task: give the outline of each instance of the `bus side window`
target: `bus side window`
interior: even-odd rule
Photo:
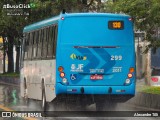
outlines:
[[[42,57],[45,59],[47,56],[47,51],[48,43],[47,45],[48,41],[48,32],[49,34],[48,30],[50,30],[48,28],[44,28],[44,32],[43,41],[43,46],[42,51],[43,49],[42,53]]]
[[[33,35],[33,49],[32,54],[33,52],[32,57],[32,59],[35,59],[36,58],[37,48],[37,37],[38,31],[35,31]]]
[[[49,41],[49,27],[47,27],[47,28],[46,41],[46,58],[48,55],[48,49],[49,43],[48,45]]]
[[[28,53],[28,59],[30,60],[32,58],[32,54],[33,42],[33,32],[31,32],[29,38],[29,45],[28,50],[29,48]]]
[[[27,60],[28,56],[28,51],[29,43],[29,39],[30,33],[26,33],[24,37],[24,60]]]
[[[54,44],[53,49],[53,57],[57,56],[56,55],[56,51],[57,39],[58,35],[57,37],[58,33],[58,25],[55,26],[54,35],[55,35],[54,38],[54,42],[53,46]]]
[[[36,36],[36,59],[38,56],[38,49],[39,37],[39,31],[41,30],[39,30],[35,33],[37,33]]]
[[[42,48],[42,44],[43,34],[43,30],[41,29],[39,30],[39,34],[38,47],[37,58],[40,59],[41,58]]]
[[[53,48],[54,34],[54,26],[51,26],[49,29],[49,33],[48,46],[48,51],[47,56],[48,58],[52,58],[53,56]]]

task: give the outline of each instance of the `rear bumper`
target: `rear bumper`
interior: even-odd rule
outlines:
[[[96,94],[94,95],[98,94],[96,95],[101,94],[103,94],[108,95],[106,94],[111,94],[115,95],[120,94],[135,95],[135,84],[133,83],[127,86],[67,86],[60,84],[62,83],[57,83],[56,86],[56,95],[63,94]]]

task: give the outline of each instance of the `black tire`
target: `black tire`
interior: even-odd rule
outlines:
[[[29,107],[30,99],[28,98],[24,98],[24,102],[27,107]]]
[[[24,98],[24,102],[27,107],[29,106],[30,100],[28,97],[27,89],[25,89]]]
[[[46,100],[45,87],[43,83],[42,88],[42,104],[41,102],[42,111],[46,111],[47,105]]]
[[[30,100],[28,97],[27,82],[25,77],[24,79],[24,103],[28,108]]]

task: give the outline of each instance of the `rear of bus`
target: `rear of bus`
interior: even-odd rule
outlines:
[[[56,79],[56,94],[76,94],[109,95],[129,95],[134,96],[135,92],[135,51],[134,47],[133,26],[133,22],[131,18],[126,15],[110,14],[91,14],[64,14],[61,19],[59,23],[59,32],[57,48],[57,60],[56,64],[57,68]]]

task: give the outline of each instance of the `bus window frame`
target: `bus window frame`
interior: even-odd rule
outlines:
[[[47,58],[50,59],[55,59],[54,54],[53,56],[54,50],[54,45],[55,31],[55,24],[49,27],[49,36],[50,36],[48,40],[48,45],[49,47],[49,44],[51,44],[50,48],[48,47],[47,50]],[[49,48],[51,51],[51,55],[48,55]]]
[[[21,43],[21,60],[24,61],[25,59],[25,54],[26,48],[25,44],[26,40],[26,34],[28,33],[23,33],[23,41]]]
[[[33,45],[33,49],[32,60],[38,59],[37,58],[37,54],[38,48],[37,44],[39,35],[38,37],[38,30],[34,30],[36,31],[32,31],[34,32],[34,37],[33,35],[34,40],[32,41],[34,41]],[[34,53],[34,48],[35,50],[35,56]]]
[[[32,48],[31,60],[34,60],[34,52],[35,40],[35,35],[36,31],[32,31],[32,46],[31,44]]]
[[[53,50],[54,48],[53,54],[53,58],[56,58],[56,50],[57,46],[58,32],[58,24],[55,24],[54,29],[54,37]]]
[[[23,50],[24,53],[23,54],[24,58],[23,56],[23,60],[28,60],[28,55],[29,45],[29,41],[30,33],[28,32],[26,32],[24,37]],[[26,56],[26,54],[27,54],[27,55]]]
[[[47,50],[47,59],[50,59],[51,57],[50,55],[49,57],[50,46],[49,48],[51,41],[52,37],[51,39],[52,35],[52,26],[49,26],[48,31],[49,29],[48,33],[48,37]],[[52,53],[51,52],[51,54],[52,54]]]
[[[27,38],[25,37],[24,49],[23,52],[24,50],[24,55],[22,56],[24,56],[23,60],[30,60],[28,61],[37,60],[52,59],[56,59],[56,51],[58,35],[58,23],[54,24],[47,26],[41,28],[33,31],[26,32],[23,34],[27,34],[28,37]],[[50,39],[51,41],[51,45],[52,43],[51,49],[53,49],[51,54],[49,57],[48,54],[49,48],[48,47],[50,43]],[[43,57],[44,51],[44,41],[45,39],[47,43],[45,44],[46,46],[46,53]],[[27,57],[25,57],[25,52],[27,49]],[[34,57],[34,48],[36,48],[35,55]],[[52,36],[50,36],[50,31],[52,32]],[[46,31],[46,36],[45,34]],[[29,53],[30,51],[31,53]],[[30,56],[28,55],[30,54]]]
[[[39,30],[35,31],[37,32],[36,43],[36,55],[35,59],[37,59],[38,53],[38,48],[39,36]]]
[[[41,51],[42,49],[41,54],[41,59],[45,59],[45,56],[43,55],[44,53],[44,42],[46,35],[45,37],[46,30],[45,32],[46,29],[44,28],[46,27],[42,28],[42,35],[43,33],[42,42],[42,47]]]
[[[40,46],[41,44],[41,54],[40,59],[44,58],[43,57],[42,55],[43,49],[43,45],[44,33],[44,28],[42,28],[41,31],[41,39],[40,44],[41,42]]]
[[[46,43],[47,41],[46,46],[46,57],[47,59],[48,51],[49,39],[49,29],[50,31],[49,27],[49,25],[46,29],[46,33],[47,31],[46,36]]]
[[[37,54],[37,58],[35,59],[41,59],[42,47],[42,29],[39,29],[38,32],[39,36],[37,45],[38,47]]]

